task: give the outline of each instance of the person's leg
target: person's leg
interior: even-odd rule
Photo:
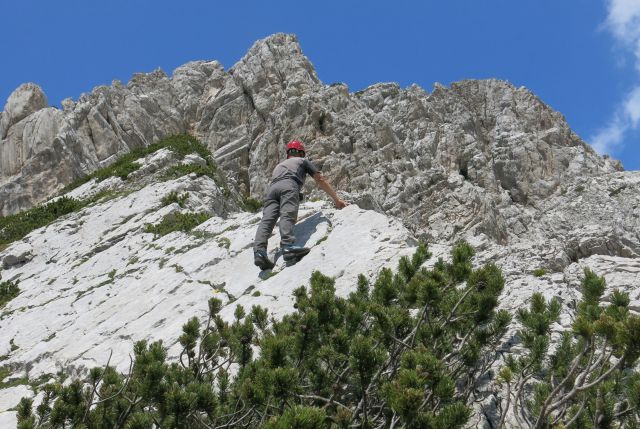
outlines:
[[[280,207],[281,216],[280,221],[281,247],[284,260],[288,266],[296,263],[311,250],[308,248],[294,245],[295,241],[294,228],[297,219],[299,204],[299,194],[297,186],[293,189],[289,189],[281,194]]]
[[[254,251],[267,249],[268,240],[272,232],[279,215],[280,209],[280,204],[277,199],[267,198],[264,204],[262,220],[261,221],[256,232],[254,243]]]
[[[299,194],[297,186],[294,188],[290,188],[282,191],[280,199],[280,224],[281,246],[289,246],[293,245],[295,241],[294,228],[297,219],[299,204]]]

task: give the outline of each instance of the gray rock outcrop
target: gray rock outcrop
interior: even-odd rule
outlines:
[[[495,262],[505,273],[506,285],[501,306],[513,312],[525,304],[533,292],[559,297],[566,307],[558,330],[571,328],[572,305],[579,297],[580,276],[585,266],[606,277],[609,285],[630,292],[633,310],[640,308],[637,286],[640,270],[640,172],[625,172],[618,161],[600,157],[570,129],[564,118],[527,90],[499,80],[466,80],[447,87],[437,84],[430,93],[415,85],[403,88],[393,83],[380,83],[353,94],[344,83],[323,84],[293,35],[278,34],[257,42],[237,64],[227,70],[217,61],[195,61],[177,68],[170,77],[160,70],[135,76],[126,85],[117,81],[64,103],[62,110],[47,106],[43,92],[33,84],[23,85],[12,94],[0,116],[0,215],[13,214],[46,200],[74,180],[113,162],[118,156],[174,133],[192,133],[209,147],[234,193],[262,197],[272,169],[284,156],[284,143],[294,138],[304,140],[308,154],[339,191],[362,208],[389,214],[390,220],[365,211],[336,214],[335,244],[368,234],[376,240],[386,222],[403,221],[401,246],[390,238],[388,244],[401,247],[425,237],[437,257],[447,255],[453,242],[464,237],[477,249],[476,264]],[[92,215],[108,239],[93,243],[103,252],[94,265],[75,267],[76,260],[91,260],[94,254],[78,255],[63,247],[51,251],[62,262],[37,272],[28,292],[50,305],[40,288],[46,283],[65,286],[77,276],[102,284],[104,274],[137,257],[146,216],[154,216],[165,186],[154,184],[153,176],[177,160],[167,150],[152,154],[130,178],[138,183],[132,198],[75,216],[72,224],[56,223],[1,252],[0,259],[8,278],[32,278],[31,267],[49,264],[41,249],[53,249],[67,234],[77,241],[76,249],[86,245],[82,223]],[[234,202],[228,207],[212,181],[181,178],[175,182],[175,190],[192,192],[198,210],[220,209],[219,219],[209,225],[216,234],[233,230],[238,268],[250,264],[250,244],[257,216],[238,213],[238,224],[224,219],[239,208]],[[347,249],[341,247],[342,260],[333,253],[319,253],[313,269],[333,269],[338,276],[351,275]],[[203,265],[183,267],[188,274],[199,275],[211,266],[209,243],[202,243],[203,251],[194,250],[184,262],[198,259]],[[69,194],[84,197],[125,186],[119,179],[90,184]],[[117,217],[146,201],[149,209],[124,220]],[[108,229],[122,223],[137,233],[128,238],[122,230],[112,236]],[[117,258],[104,263],[106,250],[118,244]],[[243,272],[248,280],[243,291],[249,298],[255,275]],[[214,263],[226,263],[225,249],[215,242],[212,249],[225,255]],[[166,255],[162,250],[146,265],[159,263]],[[322,193],[308,185],[309,198],[320,197]],[[182,162],[203,163],[202,159],[192,154]],[[215,269],[226,275],[230,268],[224,264]],[[532,271],[542,268],[546,273],[536,278]],[[31,357],[24,355],[16,360],[26,364]],[[46,246],[45,232],[54,234]],[[143,320],[140,327],[153,327]]]
[[[19,87],[9,96],[0,120],[0,138],[4,139],[10,127],[19,122],[26,117],[34,113],[43,108],[47,107],[47,99],[40,87],[32,83],[25,83]]]

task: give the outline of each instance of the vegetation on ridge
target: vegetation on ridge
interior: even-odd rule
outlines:
[[[182,160],[186,155],[194,153],[198,155],[206,161],[206,167],[200,167],[201,172],[217,180],[217,170],[210,151],[194,137],[187,134],[180,134],[167,137],[147,146],[135,148],[119,157],[114,163],[108,166],[97,170],[75,181],[63,189],[60,193],[66,193],[93,179],[101,181],[109,177],[119,177],[124,180],[127,179],[128,175],[140,168],[140,164],[135,161],[164,148],[170,150]],[[179,177],[190,172],[190,170],[174,176]],[[182,166],[188,168],[194,168],[189,166]]]
[[[163,148],[169,149],[182,159],[189,154],[197,154],[206,161],[206,165],[195,164],[179,165],[170,167],[163,177],[167,179],[177,178],[186,174],[194,173],[211,177],[222,190],[225,196],[229,196],[230,192],[222,175],[218,170],[213,159],[210,151],[196,139],[189,135],[184,134],[168,137],[146,147],[137,148],[119,158],[109,166],[98,170],[74,182],[63,189],[60,194],[64,194],[95,178],[100,181],[113,176],[126,179],[128,175],[140,167],[136,160]],[[75,212],[114,193],[107,190],[88,198],[80,200],[66,196],[62,196],[53,201],[10,216],[0,217],[0,250],[17,240],[21,239],[34,230],[47,225],[64,215]],[[182,206],[187,198],[183,195],[179,197],[176,195],[174,200]],[[173,200],[163,200],[163,204],[173,202]]]
[[[0,249],[17,240],[21,239],[35,229],[45,226],[64,215],[78,210],[86,205],[75,199],[64,196],[49,203],[38,206],[24,212],[4,217],[0,217]]]
[[[175,212],[164,216],[160,223],[154,225],[147,223],[145,228],[145,232],[153,233],[153,234],[161,236],[177,231],[188,232],[211,217],[208,213],[185,213]]]
[[[309,289],[299,288],[294,293],[296,311],[279,321],[269,321],[267,310],[255,305],[248,313],[238,305],[233,323],[224,322],[219,314],[223,303],[214,298],[209,301],[209,318],[203,323],[194,317],[184,325],[180,342],[184,348],[178,363],[168,363],[166,350],[161,343],[136,342],[131,370],[128,375],[119,375],[110,367],[92,369],[85,385],[78,380],[66,386],[51,384],[44,387],[44,402],[33,411],[30,400],[24,399],[17,409],[21,427],[58,427],[78,425],[100,428],[126,427],[131,428],[223,427],[318,428],[359,426],[372,427],[384,423],[409,427],[461,427],[472,413],[467,404],[480,380],[495,359],[494,349],[505,331],[510,319],[507,313],[495,309],[504,281],[499,269],[491,264],[477,270],[471,268],[472,249],[461,243],[453,250],[453,263],[438,261],[432,271],[420,267],[431,254],[421,245],[412,258],[402,258],[396,273],[384,268],[372,285],[363,275],[358,278],[357,290],[347,298],[336,297],[333,279],[316,272],[311,277]]]
[[[92,369],[85,381],[45,384],[43,402],[34,409],[32,399],[24,398],[17,408],[19,428],[225,428],[236,427],[259,428],[460,428],[468,424],[474,402],[484,399],[492,386],[490,381],[511,316],[496,306],[505,281],[499,268],[491,264],[472,270],[473,249],[466,243],[455,245],[450,264],[438,259],[432,270],[421,267],[431,254],[421,245],[412,258],[402,257],[396,272],[383,268],[373,283],[359,275],[355,291],[345,298],[337,297],[333,279],[314,271],[308,288],[295,289],[295,311],[279,320],[269,319],[267,309],[236,307],[233,323],[221,319],[222,302],[214,297],[208,301],[209,315],[203,322],[194,316],[184,325],[179,341],[183,349],[177,362],[168,362],[164,343],[136,342],[129,373],[120,375],[110,366]],[[516,356],[507,353],[495,385],[500,428],[517,423],[522,427],[550,428],[555,427],[639,427],[640,378],[633,367],[640,353],[640,318],[629,313],[629,296],[614,290],[608,305],[600,304],[606,287],[603,279],[586,270],[572,331],[562,332],[557,347],[550,353],[551,326],[559,318],[561,303],[556,299],[547,302],[540,293],[533,295],[529,309],[521,309],[516,316],[520,328],[516,334],[525,350]]]

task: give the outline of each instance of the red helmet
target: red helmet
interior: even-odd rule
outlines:
[[[287,144],[287,148],[286,151],[289,155],[290,151],[294,153],[301,152],[302,152],[304,157],[305,149],[303,143],[297,140],[293,140]]]

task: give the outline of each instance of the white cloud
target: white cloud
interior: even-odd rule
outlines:
[[[634,88],[616,111],[612,120],[604,127],[599,130],[591,139],[592,145],[597,152],[601,154],[611,153],[623,145],[623,141],[624,135],[627,131],[637,129],[640,124],[640,85]]]
[[[598,131],[596,135],[591,138],[591,144],[596,151],[601,154],[611,153],[615,148],[621,144],[624,132],[624,128],[617,120],[613,120],[608,126]]]
[[[633,128],[637,128],[639,124],[640,120],[640,86],[636,86],[627,99],[624,104],[624,113],[627,118],[629,125]]]
[[[598,131],[591,139],[592,145],[600,154],[610,153],[624,144],[624,136],[627,131],[637,129],[640,123],[640,84],[638,84],[630,92],[617,109],[609,123]],[[607,6],[608,14],[605,25],[619,43],[631,52],[635,60],[636,71],[640,73],[640,0],[607,0]]]

